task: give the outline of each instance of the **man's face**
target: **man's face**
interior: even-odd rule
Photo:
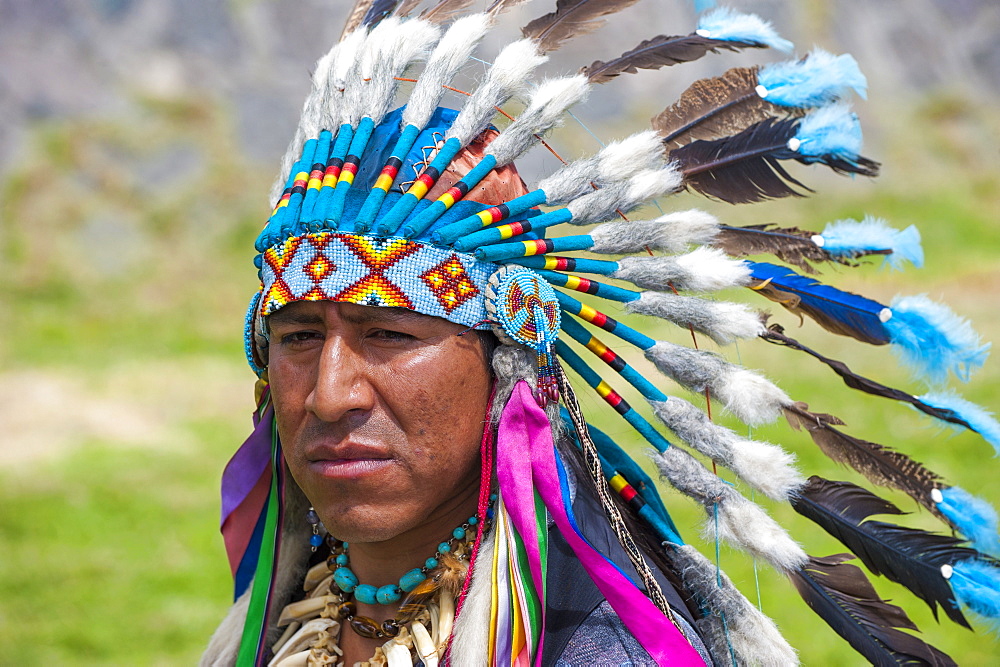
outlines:
[[[440,514],[453,514],[474,503],[479,483],[479,448],[491,385],[487,356],[477,335],[457,336],[465,327],[441,319],[396,308],[370,307],[327,301],[292,303],[270,316],[269,378],[278,428],[290,471],[334,537],[353,542],[378,542],[419,527]]]

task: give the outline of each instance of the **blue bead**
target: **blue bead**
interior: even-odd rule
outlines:
[[[453,537],[458,540],[464,539],[465,535],[465,531],[463,528],[459,527],[453,530]]]
[[[423,582],[426,578],[426,575],[422,572],[420,568],[414,568],[403,575],[399,581],[399,588],[406,592],[410,592]]]
[[[306,521],[311,525],[319,524],[320,520],[317,514],[313,509],[309,509],[306,514]]]
[[[388,585],[377,588],[376,595],[377,602],[384,605],[391,604],[400,600],[401,596],[401,589],[395,585]]]
[[[375,604],[377,601],[376,595],[378,590],[375,586],[367,584],[358,584],[354,591],[354,596],[357,601],[366,604]]]
[[[347,566],[349,563],[349,557],[345,554],[337,554],[335,561],[338,565],[343,566]]]
[[[476,517],[470,517],[467,522],[470,526],[475,526],[478,522],[478,518]]]
[[[490,502],[496,502],[496,501],[498,498],[497,494],[493,493],[494,494],[490,494],[489,499]]]
[[[447,542],[443,542],[438,545],[437,551],[443,554],[451,551],[451,546]]]
[[[487,519],[493,520],[495,514],[493,508],[488,508],[486,513]]]
[[[349,569],[345,567],[339,567],[334,573],[334,581],[340,590],[346,593],[351,593],[358,585],[358,580],[356,575]]]
[[[323,536],[318,534],[313,534],[310,538],[310,545],[314,547],[318,547],[322,545],[323,541]]]
[[[439,563],[436,558],[430,557],[425,562],[425,567],[429,570],[433,569],[437,567]]]

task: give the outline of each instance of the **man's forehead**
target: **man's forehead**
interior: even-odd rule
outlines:
[[[269,324],[302,323],[322,323],[334,310],[339,318],[352,323],[416,321],[436,320],[441,319],[400,307],[366,306],[357,304],[331,301],[300,301],[289,304],[268,316]]]

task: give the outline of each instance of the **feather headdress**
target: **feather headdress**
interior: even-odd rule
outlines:
[[[901,297],[886,305],[801,275],[787,266],[743,259],[765,253],[810,274],[830,263],[853,268],[878,255],[895,268],[923,262],[916,230],[897,231],[876,220],[836,222],[819,233],[767,223],[734,228],[699,210],[669,212],[650,220],[627,220],[626,213],[650,201],[685,190],[734,204],[807,194],[807,169],[827,168],[838,174],[876,176],[880,165],[862,154],[860,123],[843,98],[868,86],[854,59],[818,50],[788,63],[736,68],[694,84],[652,121],[652,127],[563,165],[528,189],[512,165],[599,84],[611,86],[625,74],[688,62],[721,51],[791,47],[766,20],[722,9],[710,12],[687,34],[654,36],[626,52],[582,67],[579,74],[532,82],[533,74],[566,40],[598,30],[605,18],[637,0],[558,0],[550,12],[524,25],[521,38],[498,50],[458,111],[439,107],[443,95],[500,13],[521,2],[496,0],[482,13],[468,14],[469,0],[441,0],[416,13],[420,2],[356,2],[342,41],[319,62],[301,123],[283,165],[284,187],[256,243],[261,286],[246,315],[246,350],[252,368],[265,377],[268,315],[292,302],[319,299],[407,308],[496,334],[503,343],[528,351],[536,366],[504,399],[498,469],[529,465],[530,488],[503,473],[490,564],[494,586],[490,618],[485,651],[497,665],[538,661],[545,625],[544,557],[550,517],[621,618],[654,658],[688,660],[669,608],[609,494],[617,493],[660,539],[690,598],[704,609],[698,626],[719,663],[789,663],[795,655],[770,623],[681,534],[645,473],[612,441],[591,427],[568,378],[597,393],[652,449],[651,457],[664,480],[705,507],[705,533],[743,549],[785,574],[811,608],[872,663],[950,663],[950,658],[910,633],[916,627],[901,609],[880,599],[850,555],[810,556],[766,511],[714,472],[723,465],[754,490],[791,506],[840,540],[872,573],[900,583],[945,617],[968,627],[971,614],[1000,619],[997,521],[992,509],[903,451],[850,434],[837,416],[812,411],[763,376],[714,353],[650,337],[630,315],[655,317],[721,344],[760,339],[812,356],[864,394],[891,398],[1000,446],[1000,427],[989,412],[951,393],[936,391],[918,396],[868,378],[792,337],[747,305],[715,299],[711,292],[746,287],[831,331],[872,345],[891,345],[921,378],[940,385],[952,374],[965,381],[989,352],[966,320],[924,297]],[[239,594],[256,571],[241,658],[248,665],[262,659],[280,536],[282,450],[264,392],[257,429],[224,478],[224,522]],[[952,537],[868,519],[875,514],[901,514],[896,506],[853,484],[803,476],[783,448],[721,426],[694,404],[667,392],[671,386],[716,400],[750,426],[785,417],[792,428],[805,430],[827,456],[878,485],[904,492],[953,530]],[[565,420],[588,461],[611,524],[643,585],[638,588],[588,542],[575,523],[566,472],[551,443]],[[669,382],[648,378],[613,347],[637,347]],[[495,116],[511,98],[524,98],[523,112],[494,128]],[[633,407],[614,386],[631,385],[650,410]],[[400,81],[414,82],[404,101]]]

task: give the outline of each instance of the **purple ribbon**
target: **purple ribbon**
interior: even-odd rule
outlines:
[[[269,405],[261,417],[256,410],[254,416],[255,427],[253,431],[227,464],[223,473],[221,487],[222,505],[220,526],[225,524],[227,518],[249,495],[266,469],[270,467],[271,451],[273,407]]]

